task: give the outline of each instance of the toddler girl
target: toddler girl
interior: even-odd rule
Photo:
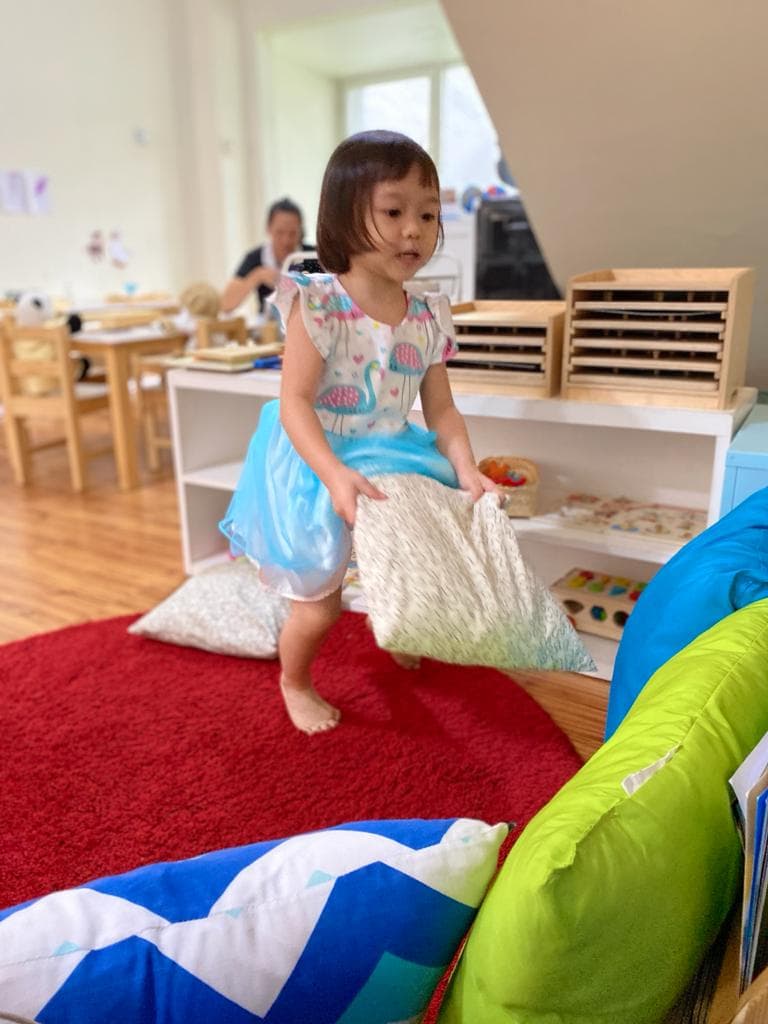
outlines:
[[[384,501],[386,497],[367,477],[387,473],[418,473],[469,491],[474,501],[495,486],[477,470],[463,419],[453,404],[445,362],[455,351],[449,301],[439,294],[406,292],[403,287],[431,258],[441,235],[438,174],[430,157],[418,144],[398,133],[376,130],[349,137],[332,153],[322,185],[317,228],[318,259],[329,273],[283,275],[272,298],[287,330],[280,399],[264,406],[238,485],[221,527],[236,555],[244,553],[260,567],[263,582],[292,600],[291,611],[280,638],[281,690],[291,722],[306,734],[324,731],[337,725],[340,715],[312,686],[311,665],[319,646],[340,613],[341,586],[349,559],[358,495]],[[418,393],[429,432],[406,421]]]

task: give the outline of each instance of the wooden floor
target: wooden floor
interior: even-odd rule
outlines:
[[[169,455],[157,475],[143,468],[141,487],[126,493],[118,489],[111,454],[103,455],[89,463],[89,487],[82,495],[72,493],[64,448],[49,449],[33,456],[35,483],[22,489],[13,482],[2,430],[0,433],[0,592],[0,643],[90,620],[147,610],[168,595],[183,579],[175,487]],[[513,675],[567,733],[577,751],[586,759],[601,743],[608,689],[606,681],[572,673],[532,672]],[[94,448],[107,444],[111,435],[106,412],[87,417],[87,439]]]
[[[0,433],[0,643],[84,621],[146,610],[170,593],[183,579],[175,489],[169,456],[158,475],[143,469],[143,485],[131,492],[118,491],[111,453],[88,462],[89,488],[78,496],[70,488],[65,449],[59,446],[33,455],[34,484],[23,489],[14,484],[6,450],[4,431]],[[109,443],[109,424],[106,412],[87,417],[86,440],[95,448]]]

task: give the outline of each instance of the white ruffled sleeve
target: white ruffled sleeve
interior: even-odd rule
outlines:
[[[302,321],[313,344],[324,359],[328,359],[333,349],[334,338],[330,330],[328,311],[329,299],[332,291],[331,276],[326,274],[311,275],[300,273],[280,274],[276,289],[267,299],[279,313],[284,333],[294,304],[298,296],[299,305]]]
[[[424,293],[424,300],[432,316],[433,324],[432,343],[427,354],[429,365],[447,361],[458,353],[458,348],[455,338],[455,329],[452,318],[449,299],[445,294],[435,293]]]

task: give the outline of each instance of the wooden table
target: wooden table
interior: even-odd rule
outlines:
[[[139,327],[120,330],[98,331],[85,330],[72,337],[72,349],[88,356],[94,356],[104,360],[106,367],[115,457],[119,487],[123,490],[130,490],[138,485],[139,477],[134,418],[132,412],[129,384],[131,373],[131,357],[136,354],[155,354],[168,352],[183,346],[187,340],[186,333],[165,331],[152,327]]]

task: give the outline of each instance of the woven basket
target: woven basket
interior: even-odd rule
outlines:
[[[538,469],[532,461],[522,456],[489,456],[480,461],[478,469],[496,483],[503,496],[502,506],[509,517],[529,517],[535,515],[539,478]],[[502,482],[502,478],[507,474],[521,481],[515,485],[509,485]]]

